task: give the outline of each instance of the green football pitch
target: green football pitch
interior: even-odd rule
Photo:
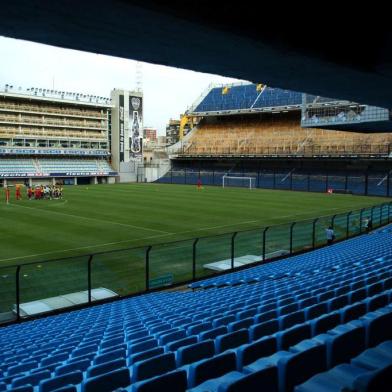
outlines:
[[[256,189],[209,187],[197,190],[196,186],[157,184],[124,184],[65,187],[63,200],[30,200],[15,201],[13,197],[9,206],[3,200],[0,206],[0,275],[2,279],[1,295],[8,289],[9,302],[13,302],[15,264],[34,263],[21,268],[22,302],[86,289],[88,254],[99,252],[92,262],[93,287],[107,287],[121,294],[145,289],[144,273],[146,245],[153,245],[150,254],[150,278],[157,278],[168,273],[174,273],[174,281],[182,281],[192,278],[192,239],[202,237],[197,246],[197,271],[204,274],[203,263],[230,258],[230,247],[231,233],[238,231],[236,239],[236,254],[261,254],[261,227],[280,225],[270,230],[268,236],[268,252],[288,248],[288,225],[281,224],[297,221],[310,220],[303,223],[298,223],[295,229],[294,248],[303,248],[311,239],[311,219],[318,217],[329,217],[318,221],[318,241],[325,241],[324,231],[332,215],[388,202],[387,198]],[[48,263],[42,261],[73,256],[69,260]],[[358,226],[359,215],[352,216],[350,223]],[[345,219],[340,224],[344,232]]]
[[[118,249],[237,231],[334,214],[381,203],[389,200],[376,197],[369,197],[266,190],[257,189],[206,187],[199,191],[193,186],[154,184],[130,184],[128,185],[106,185],[65,187],[64,200],[23,200],[19,202],[12,200],[10,205],[2,203],[0,207],[1,222],[0,231],[0,264],[5,265]]]

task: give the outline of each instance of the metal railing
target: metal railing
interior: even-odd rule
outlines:
[[[373,156],[379,156],[386,157],[390,155],[392,151],[391,144],[387,143],[383,144],[348,144],[312,145],[300,146],[300,143],[293,146],[266,146],[262,147],[252,146],[233,147],[222,145],[218,146],[190,144],[189,142],[178,147],[177,151],[173,151],[170,153],[182,156],[208,156],[212,155],[223,156],[241,156],[245,155],[254,156],[277,156],[306,157],[315,157],[319,156],[326,157]]]
[[[232,232],[211,236],[172,242],[152,244],[146,246],[109,251],[51,260],[37,261],[0,268],[0,322],[18,321],[28,316],[26,310],[30,302],[52,298],[39,304],[44,312],[50,303],[53,311],[71,307],[89,305],[102,299],[95,290],[104,288],[122,297],[166,287],[180,285],[226,272],[268,261],[282,255],[292,255],[326,245],[326,229],[331,225],[334,229],[337,242],[364,233],[364,219],[371,219],[374,228],[390,223],[392,210],[392,201],[370,207],[338,214],[317,217],[312,219],[262,227],[250,230]]]

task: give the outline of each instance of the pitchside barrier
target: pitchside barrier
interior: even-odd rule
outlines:
[[[250,230],[231,232],[213,236],[195,238],[180,241],[154,244],[147,246],[110,251],[52,260],[38,261],[0,268],[0,321],[7,322],[17,321],[38,315],[78,307],[109,300],[114,297],[122,297],[169,287],[174,287],[219,274],[255,265],[260,263],[317,248],[326,244],[326,229],[331,225],[334,229],[337,242],[364,232],[366,219],[371,219],[375,228],[390,223],[392,214],[391,202],[370,207],[334,215],[322,216],[309,220],[297,221],[279,225],[262,227]]]
[[[358,173],[350,173],[316,172],[306,173],[294,170],[280,171],[276,170],[242,171],[231,171],[228,173],[222,170],[184,169],[173,168],[155,182],[161,183],[197,185],[199,179],[203,185],[209,185],[254,188],[275,189],[314,192],[326,192],[331,189],[340,193],[349,193],[357,195],[382,196],[392,196],[392,172]]]

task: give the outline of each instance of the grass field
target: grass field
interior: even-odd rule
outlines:
[[[63,200],[25,200],[0,205],[0,274],[3,278],[0,294],[10,291],[5,300],[7,305],[14,300],[14,266],[21,263],[34,262],[36,263],[22,268],[22,301],[46,297],[86,289],[87,273],[87,254],[136,247],[132,250],[126,250],[95,256],[93,263],[93,287],[108,287],[122,294],[144,289],[144,258],[146,245],[164,243],[169,244],[153,246],[150,259],[151,278],[170,272],[175,274],[175,282],[191,278],[192,248],[192,238],[209,236],[198,243],[198,260],[197,271],[202,273],[204,263],[229,258],[231,232],[240,231],[236,238],[236,249],[239,254],[260,254],[261,227],[331,215],[367,207],[389,201],[385,198],[254,189],[207,187],[199,191],[193,186],[156,184],[127,184],[66,187]],[[288,247],[288,225],[270,229],[268,236],[268,252]],[[311,221],[296,224],[293,248],[298,249],[308,245],[311,237]],[[318,241],[324,241],[324,230],[330,218],[318,222]],[[75,256],[66,262],[40,264],[43,260]],[[355,214],[350,218],[354,232],[358,226],[359,216]],[[342,233],[346,218],[340,225]],[[336,224],[339,229],[339,217]]]

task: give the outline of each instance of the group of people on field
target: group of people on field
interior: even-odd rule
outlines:
[[[51,185],[38,185],[34,187],[30,186],[27,187],[27,198],[30,200],[49,199],[47,200],[58,199],[63,199],[63,187],[61,184]],[[21,192],[22,185],[16,183],[15,188],[15,200],[22,200],[22,190]],[[11,196],[10,188],[6,186],[5,193],[7,204],[10,200]]]
[[[52,186],[46,185],[40,185],[35,187],[34,189],[30,186],[28,187],[27,192],[27,196],[29,200],[36,199],[34,200],[43,199],[62,199],[63,197],[63,186],[57,184]]]

